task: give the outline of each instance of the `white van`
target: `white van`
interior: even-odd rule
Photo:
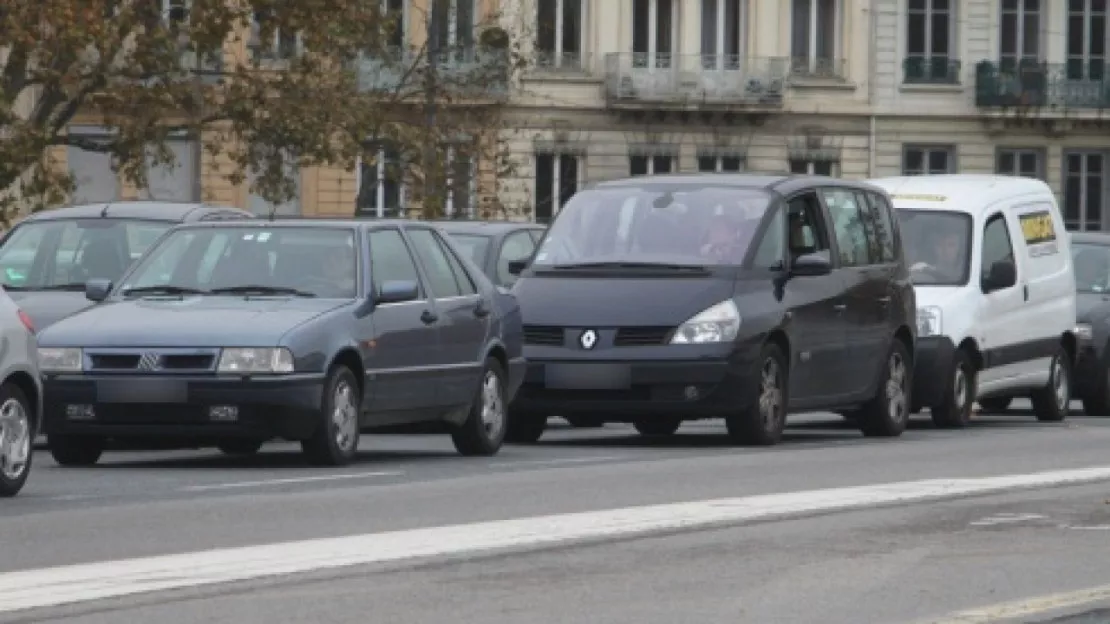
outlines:
[[[1055,196],[1043,181],[1011,176],[957,174],[885,178],[868,181],[888,192],[894,204],[917,301],[918,331],[913,408],[929,407],[936,426],[961,427],[968,423],[975,400],[987,407],[1021,396],[1030,398],[1040,421],[1059,421],[1066,418],[1070,401],[1071,373],[1076,353],[1076,296],[1070,244]]]

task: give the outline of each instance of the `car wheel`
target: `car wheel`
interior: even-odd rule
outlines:
[[[219,443],[217,448],[224,454],[235,456],[249,456],[258,453],[264,443],[264,441],[247,439],[230,439]]]
[[[908,349],[901,340],[895,339],[892,343],[876,395],[857,412],[857,421],[863,435],[871,437],[896,437],[901,435],[907,427],[912,402],[911,397],[913,373],[912,364]]]
[[[932,419],[936,427],[945,428],[963,428],[970,423],[972,406],[975,400],[977,384],[977,371],[971,358],[967,352],[961,349],[956,351],[953,366],[949,374],[948,382],[940,404],[931,407]]]
[[[604,427],[604,421],[598,418],[587,416],[565,416],[563,417],[573,428],[600,428]]]
[[[510,410],[507,422],[505,441],[518,444],[534,444],[541,438],[546,428],[548,416],[544,414],[540,414],[529,412],[522,412],[518,410]]]
[[[1005,412],[1012,402],[1012,397],[992,397],[990,398],[980,399],[977,401],[982,409],[988,412],[997,413]]]
[[[635,421],[633,425],[640,434],[647,436],[666,436],[673,435],[681,426],[683,420],[676,418],[656,418],[654,419],[643,419]]]
[[[497,359],[490,357],[486,361],[478,393],[471,405],[467,420],[458,428],[452,432],[452,438],[457,451],[464,456],[491,456],[496,454],[502,445],[505,435],[507,417],[505,375],[504,370]]]
[[[102,438],[91,436],[65,435],[47,435],[47,444],[53,458],[61,466],[90,466],[95,465],[102,455],[104,448],[104,442]]]
[[[1067,417],[1071,398],[1071,369],[1070,358],[1061,345],[1052,360],[1049,381],[1046,386],[1038,390],[1030,396],[1035,416],[1040,422],[1057,422],[1062,421]]]
[[[30,473],[33,456],[32,449],[35,430],[28,401],[18,387],[6,382],[0,388],[0,497],[10,497],[15,495],[22,489]]]
[[[321,406],[318,416],[320,420],[312,437],[302,441],[302,449],[311,464],[325,466],[341,466],[349,464],[357,454],[360,432],[359,420],[361,401],[361,393],[355,375],[345,366],[337,365],[330,371],[321,401]]]
[[[740,444],[765,446],[777,444],[781,439],[785,425],[787,405],[787,368],[785,358],[780,348],[771,342],[763,346],[759,359],[759,364],[753,389],[755,396],[744,410],[728,415],[725,420],[728,433],[731,439]]]

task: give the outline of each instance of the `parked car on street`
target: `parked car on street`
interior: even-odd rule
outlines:
[[[122,201],[109,203],[81,205],[38,212],[22,220],[0,240],[0,283],[41,330],[56,321],[91,305],[84,295],[85,283],[90,279],[117,280],[128,266],[173,225],[185,222],[252,218],[251,214],[239,209],[201,204],[158,201]]]
[[[39,336],[46,393],[44,428],[53,457],[63,465],[95,464],[109,439],[138,445],[173,442],[192,447],[215,446],[230,454],[252,454],[272,437],[298,441],[311,463],[340,466],[354,459],[362,430],[427,423],[447,428],[461,454],[490,456],[498,451],[504,438],[506,405],[516,392],[524,370],[520,313],[513,295],[499,290],[449,243],[445,234],[425,222],[290,221],[197,223],[179,226],[156,243],[116,284],[99,278],[88,283],[87,298],[103,303],[58,322]]]
[[[1110,416],[1110,307],[1110,234],[1098,232],[1076,232],[1070,234],[1072,255],[1075,275],[1077,318],[1075,330],[1079,346],[1074,381],[1074,394],[1082,401],[1085,413],[1094,416]]]
[[[539,224],[503,221],[478,221],[444,220],[435,223],[450,235],[455,246],[466,254],[487,276],[496,285],[508,288],[515,284],[516,278],[509,270],[510,263],[529,259],[547,227]]]
[[[736,442],[765,445],[778,443],[789,412],[828,409],[850,413],[866,436],[899,436],[907,425],[914,357],[915,301],[888,197],[875,186],[825,177],[758,174],[650,175],[606,182],[578,193],[560,210],[527,268],[514,264],[521,277],[514,288],[523,312],[528,372],[510,413],[509,441],[532,442],[540,438],[550,415],[588,416],[603,421],[631,422],[644,435],[672,435],[686,419],[722,418]]]
[[[30,473],[33,459],[32,447],[41,419],[42,391],[38,360],[35,329],[28,315],[0,288],[0,341],[5,346],[0,351],[0,434],[0,497],[13,497],[23,488]]]
[[[1061,213],[1051,188],[1041,180],[1001,175],[954,174],[889,178],[869,181],[887,191],[895,204],[918,301],[918,356],[915,381],[915,408],[929,406],[933,422],[940,427],[966,427],[975,401],[988,411],[1004,409],[1014,396],[1030,397],[1038,421],[1062,421],[1068,414],[1073,365],[1077,351],[1075,282],[1069,243]]]

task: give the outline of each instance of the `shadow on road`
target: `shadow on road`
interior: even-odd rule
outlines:
[[[126,455],[166,452],[159,450],[135,450],[113,451],[109,461],[98,463],[93,469],[129,470],[150,468],[167,469],[303,469],[312,467],[298,450],[268,450],[265,445],[257,454],[250,456],[229,456],[207,449],[179,449],[173,452],[198,453],[187,457],[145,457],[129,460]],[[458,453],[451,452],[375,449],[361,450],[350,466],[391,468],[396,466],[397,462],[412,461],[458,460]],[[336,467],[319,467],[320,470],[334,470]]]

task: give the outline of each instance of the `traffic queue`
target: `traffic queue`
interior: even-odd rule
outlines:
[[[965,427],[977,402],[987,409],[1005,410],[1014,398],[1029,398],[1038,421],[1065,420],[1074,393],[1091,415],[1110,414],[1106,351],[1110,313],[1110,236],[1067,235],[1059,206],[1045,183],[1025,178],[963,174],[854,181],[818,176],[751,174],[676,174],[609,181],[578,192],[549,225],[449,221],[261,219],[232,208],[127,201],[42,212],[15,225],[0,242],[0,331],[9,347],[0,357],[0,496],[16,495],[30,474],[35,436],[41,434],[59,465],[90,466],[111,448],[217,448],[230,455],[253,455],[272,439],[298,442],[310,464],[338,466],[354,461],[362,433],[440,431],[462,455],[496,455],[504,442],[535,444],[553,416],[583,427],[630,422],[642,436],[671,436],[688,420],[720,419],[737,445],[778,444],[791,413],[837,411],[868,437],[898,437],[925,407],[937,427]]]

